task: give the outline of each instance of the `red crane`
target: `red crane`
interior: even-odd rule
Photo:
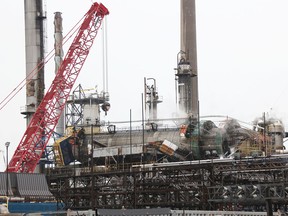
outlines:
[[[14,154],[9,163],[7,172],[33,173],[40,159],[64,109],[66,101],[77,78],[86,59],[103,20],[104,16],[109,14],[108,9],[103,4],[93,3],[91,7],[84,17],[84,20],[79,29],[77,34],[74,39],[52,83],[33,116]]]

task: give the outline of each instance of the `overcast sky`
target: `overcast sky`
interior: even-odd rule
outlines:
[[[288,126],[288,103],[286,99],[287,92],[288,52],[288,0],[196,0],[197,41],[198,63],[198,74],[200,109],[200,115],[227,115],[248,123],[261,116],[265,112],[283,120],[284,124]],[[102,3],[109,9],[110,13],[107,18],[108,61],[109,87],[111,108],[107,116],[102,119],[108,121],[128,120],[132,109],[132,119],[137,120],[141,119],[141,95],[144,90],[143,85],[144,77],[155,78],[157,83],[159,95],[163,96],[164,102],[159,105],[159,117],[170,117],[175,110],[175,94],[174,69],[177,65],[177,54],[180,50],[180,0],[142,0],[103,0]],[[2,72],[0,98],[1,102],[25,77],[25,48],[24,1],[1,0],[3,10],[0,14],[1,42],[0,58]],[[1,124],[0,149],[5,151],[4,143],[10,140],[9,159],[25,133],[26,121],[20,113],[20,108],[25,106],[25,88],[0,111]],[[47,0],[47,53],[53,49],[54,39],[54,12],[58,11],[62,12],[64,36],[75,25],[88,10],[92,4],[92,0]],[[102,46],[102,32],[100,32],[76,83],[82,85],[84,89],[97,86],[101,92],[102,81],[102,60],[100,56],[103,51]],[[46,89],[48,89],[54,76],[54,63],[52,59],[46,67],[45,75],[46,79]],[[4,169],[2,156],[0,155],[0,171]]]

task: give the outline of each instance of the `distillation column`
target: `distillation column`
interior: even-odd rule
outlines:
[[[199,113],[198,106],[198,88],[197,65],[197,60],[196,37],[196,28],[195,5],[195,0],[181,0],[180,11],[181,36],[180,34],[181,42],[181,49],[177,56],[177,71],[176,75],[178,83],[178,100],[179,110],[194,118],[198,118]]]
[[[146,113],[146,120],[150,120],[154,121],[157,120],[158,116],[158,111],[157,107],[158,103],[162,103],[162,97],[159,96],[158,93],[156,86],[156,79],[152,78],[144,78],[144,82],[145,104],[145,112],[147,112],[146,109],[147,106],[148,108],[148,118]],[[146,80],[153,80],[153,85],[148,85]]]
[[[26,103],[25,108],[21,108],[21,114],[25,115],[26,121],[26,125],[28,125],[32,117],[43,98],[45,85],[44,84],[44,66],[43,62],[44,56],[44,42],[45,36],[44,23],[46,20],[46,12],[43,8],[43,0],[24,0],[25,20],[25,41],[26,63]]]

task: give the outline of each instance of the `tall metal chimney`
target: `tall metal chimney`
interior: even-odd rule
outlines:
[[[62,47],[63,37],[62,32],[63,32],[61,12],[55,12],[54,19],[54,40],[55,58],[54,56],[55,64],[55,74],[56,74],[62,62],[63,58],[63,45]],[[60,134],[64,134],[64,122],[65,120],[64,116],[64,112],[60,117],[55,131]]]
[[[25,20],[25,31],[26,65],[26,75],[27,79],[26,92],[26,103],[25,108],[21,108],[21,114],[25,115],[27,127],[29,123],[38,106],[42,100],[44,95],[44,90],[45,86],[44,81],[44,66],[43,62],[44,56],[44,42],[45,36],[44,23],[46,20],[46,12],[43,8],[43,4],[42,0],[24,0]]]
[[[24,0],[25,20],[25,41],[26,63],[26,103],[25,107],[21,109],[21,114],[25,115],[26,121],[26,125],[28,126],[32,117],[42,100],[44,96],[45,83],[44,82],[44,64],[45,46],[45,42],[46,31],[44,23],[46,22],[46,11],[43,6],[43,0]],[[40,163],[36,168],[34,172],[37,173],[44,173],[44,164]]]
[[[196,27],[195,4],[195,0],[181,0],[180,9],[180,13],[181,35],[180,34],[181,42],[181,47],[180,51],[177,56],[177,67],[176,78],[178,82],[178,103],[180,111],[185,113],[193,118],[198,118],[199,114],[198,107],[198,88],[197,65],[197,60],[196,37]]]

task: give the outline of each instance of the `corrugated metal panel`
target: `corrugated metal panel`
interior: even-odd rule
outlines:
[[[7,194],[7,174],[6,172],[2,172],[1,174],[0,172],[0,183],[1,181],[0,188],[0,195],[2,196],[6,196]],[[8,174],[8,190],[9,196],[12,196],[13,194],[11,187],[10,174],[9,172]]]
[[[36,198],[41,199],[46,199],[50,200],[54,198],[52,194],[49,190],[45,175],[43,174],[20,173],[16,173],[17,182],[19,195],[22,197]]]

